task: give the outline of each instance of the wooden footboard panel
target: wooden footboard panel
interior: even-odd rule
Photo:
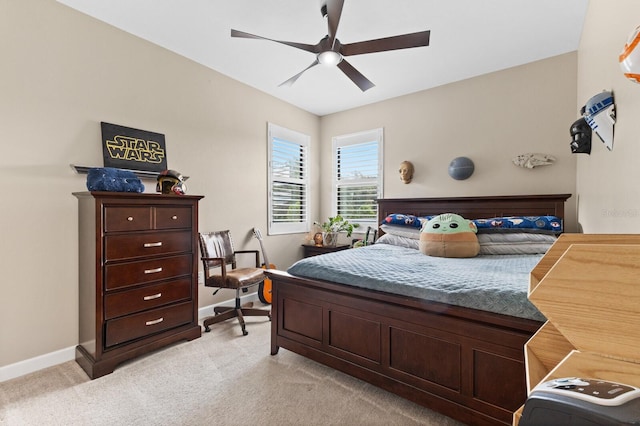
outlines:
[[[524,403],[526,396],[524,357],[524,344],[540,326],[539,322],[515,318],[331,283],[298,278],[278,271],[267,271],[272,281],[272,323],[271,352],[274,356],[280,347],[287,349],[368,382],[465,423],[474,425],[511,424],[512,413]]]

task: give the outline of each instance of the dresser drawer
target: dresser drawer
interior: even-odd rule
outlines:
[[[105,319],[110,319],[181,301],[188,300],[191,298],[191,277],[186,277],[177,280],[159,284],[155,284],[130,290],[110,293],[105,296]]]
[[[188,302],[178,304],[143,312],[112,320],[105,321],[105,346],[109,347],[135,339],[143,337],[189,323],[194,320],[193,304]]]
[[[155,208],[155,229],[172,229],[183,228],[190,229],[192,225],[192,210],[190,207],[168,206],[159,206]]]
[[[135,231],[148,230],[152,229],[152,207],[148,206],[104,206],[104,232]]]
[[[159,232],[135,234],[109,235],[104,238],[105,250],[105,261],[109,261],[141,257],[190,252],[192,249],[192,235],[190,231],[168,231],[166,232]]]
[[[108,265],[105,268],[105,277],[104,281],[106,290],[110,290],[124,287],[183,276],[192,272],[192,256],[190,255],[174,256],[142,261],[121,263]]]

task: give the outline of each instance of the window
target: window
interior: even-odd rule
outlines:
[[[361,227],[372,226],[377,227],[377,199],[382,197],[382,165],[383,131],[382,128],[333,138],[333,214],[338,214],[353,223],[359,223]]]
[[[268,234],[279,234],[305,232],[309,230],[308,208],[309,204],[308,172],[308,152],[310,140],[309,136],[269,123],[268,128],[268,168],[269,172],[268,215]]]

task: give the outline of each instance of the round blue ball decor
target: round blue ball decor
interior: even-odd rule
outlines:
[[[464,180],[468,178],[473,174],[474,170],[474,164],[472,160],[466,157],[458,157],[453,159],[449,165],[448,172],[451,177],[456,180]]]

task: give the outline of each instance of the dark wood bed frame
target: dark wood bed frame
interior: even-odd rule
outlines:
[[[275,355],[281,347],[341,371],[465,423],[475,425],[512,424],[512,414],[526,401],[526,389],[523,345],[543,323],[535,321],[328,282],[295,277],[281,271],[270,270],[266,273],[272,281],[272,321],[271,354]],[[379,200],[379,223],[390,213],[426,215],[454,212],[470,219],[515,215],[553,215],[564,218],[564,203],[570,194],[551,195],[472,197]]]

